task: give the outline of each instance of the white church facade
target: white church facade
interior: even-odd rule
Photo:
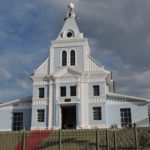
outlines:
[[[76,16],[74,12],[74,6],[71,2],[68,7],[68,12],[62,29],[57,38],[51,42],[50,53],[49,57],[35,70],[31,76],[33,83],[33,95],[31,96],[1,104],[0,105],[0,120],[3,120],[0,124],[0,131],[10,130],[21,130],[24,128],[28,130],[55,129],[70,129],[107,128],[116,125],[120,127],[130,126],[134,123],[138,123],[143,120],[146,120],[144,125],[149,126],[148,115],[148,105],[150,101],[149,99],[125,95],[115,93],[115,86],[112,77],[111,71],[107,70],[90,56],[90,49],[88,41],[80,31],[76,23]]]

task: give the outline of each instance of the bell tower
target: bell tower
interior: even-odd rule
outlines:
[[[84,39],[83,33],[80,32],[78,27],[76,21],[78,18],[75,13],[74,8],[75,10],[75,7],[73,3],[69,3],[68,6],[67,14],[64,20],[64,24],[60,32],[57,37],[52,43],[50,50],[50,74],[52,74],[55,72],[56,72],[64,67],[71,67],[76,70],[82,72],[87,70],[86,61],[87,61],[87,57],[90,53],[90,51],[87,39],[85,37]]]

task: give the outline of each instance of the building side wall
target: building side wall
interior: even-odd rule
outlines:
[[[121,126],[121,122],[120,109],[123,108],[131,108],[131,113],[132,123],[137,122],[146,118],[148,118],[148,111],[147,106],[138,106],[132,103],[118,103],[118,104],[114,102],[114,105],[113,103],[111,104],[107,104],[107,124],[108,126],[115,125]]]
[[[102,127],[106,127],[106,104],[104,103],[89,103],[89,107],[88,105],[89,109],[89,114],[88,112],[89,118],[89,125],[92,127],[97,127],[95,126]],[[93,117],[93,107],[101,107],[101,115],[102,119],[100,120],[94,120]]]
[[[8,107],[6,108],[5,106],[4,108],[0,108],[0,121],[1,119],[0,126],[0,131],[9,131],[7,130],[11,131],[12,127],[12,107]]]
[[[33,88],[33,99],[39,99],[39,88],[44,88],[45,93],[44,94],[44,98],[48,98],[48,92],[49,94],[48,90],[48,86],[46,85],[34,85]],[[41,99],[41,98],[40,97],[40,99]]]
[[[46,129],[47,129],[48,125],[48,106],[46,105],[42,105],[38,104],[40,105],[33,105],[32,108],[32,116],[31,120],[32,118],[31,126],[31,130]],[[44,109],[45,111],[44,122],[38,122],[37,119],[37,110],[40,109]]]
[[[20,108],[6,107],[2,107],[4,108],[0,108],[0,119],[2,120],[0,124],[0,131],[11,131],[13,128],[13,113],[16,112],[23,112],[23,128],[24,128],[28,130],[30,129],[31,125],[31,108]]]
[[[12,112],[14,113],[15,112],[23,112],[23,129],[30,130],[31,124],[31,108],[13,108]]]
[[[106,92],[105,94],[106,90],[105,92],[106,87],[105,89],[106,85],[106,84],[103,80],[103,82],[97,82],[89,83],[88,89],[89,91],[88,90],[89,96],[90,97],[94,96],[93,91],[93,86],[95,85],[99,85],[100,94],[100,98],[105,98],[106,96]]]

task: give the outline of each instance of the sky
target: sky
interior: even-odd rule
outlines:
[[[149,17],[150,11],[150,0],[76,0],[72,0],[75,5],[75,11],[79,18],[77,21],[80,31],[84,33],[84,36],[88,38],[91,49],[91,55],[107,69],[112,71],[113,78],[115,81],[116,89],[116,93],[125,94],[143,97],[150,98],[150,21]],[[4,102],[20,98],[21,97],[32,95],[32,82],[30,78],[30,74],[49,56],[49,49],[52,40],[55,40],[61,29],[64,23],[63,19],[66,15],[67,9],[67,5],[71,0],[15,0],[12,1],[8,0],[0,0],[0,102]]]

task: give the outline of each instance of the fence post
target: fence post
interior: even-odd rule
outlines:
[[[106,142],[107,146],[106,144],[107,150],[109,150],[109,140],[108,129],[106,129]]]
[[[99,141],[98,130],[96,130],[96,150],[99,150]]]
[[[26,150],[26,135],[24,129],[23,132],[23,150]]]
[[[138,139],[137,128],[138,127],[134,126],[134,130],[135,138],[135,142],[136,150],[138,150]]]
[[[115,150],[117,150],[117,141],[116,134],[116,130],[114,128],[114,142]]]
[[[61,150],[61,139],[62,141],[61,136],[61,128],[59,131],[59,150]]]

